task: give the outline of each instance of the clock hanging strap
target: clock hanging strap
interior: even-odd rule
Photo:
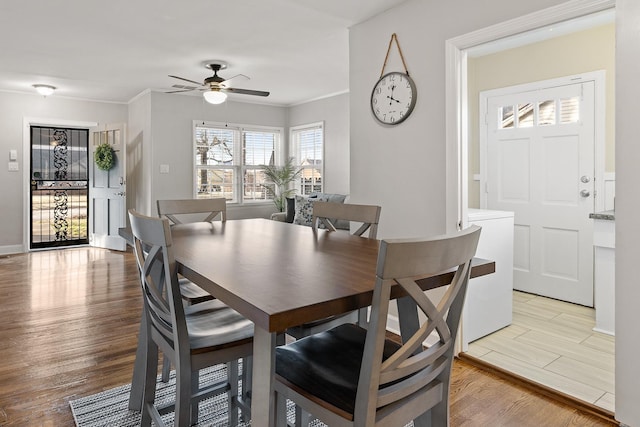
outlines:
[[[405,70],[405,72],[409,77],[409,73],[405,62],[404,57],[397,38],[396,33],[393,33],[390,40],[382,69],[380,77],[384,76],[384,70],[385,70],[392,44],[395,41],[398,50]]]

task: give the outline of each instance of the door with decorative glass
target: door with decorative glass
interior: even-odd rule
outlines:
[[[481,187],[485,191],[481,196],[481,204],[484,208],[514,212],[514,289],[593,307],[593,275],[592,222],[588,215],[594,211],[595,186],[594,157],[594,81],[585,81],[577,83],[501,95],[492,92],[492,96],[485,96],[486,116],[485,127],[486,153],[482,162]]]
[[[88,222],[88,129],[39,126],[30,126],[30,240],[30,249],[40,249],[88,244],[87,226]]]

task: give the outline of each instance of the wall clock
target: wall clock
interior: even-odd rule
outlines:
[[[389,125],[397,125],[407,119],[412,112],[415,106],[417,98],[417,93],[416,86],[413,80],[409,75],[402,51],[395,33],[393,33],[391,37],[382,69],[379,80],[376,83],[371,94],[370,105],[372,111],[375,118],[381,123]],[[404,72],[390,72],[386,74],[384,71],[386,67],[392,45],[395,41],[404,68]]]
[[[397,72],[391,72],[384,75],[378,80],[373,89],[370,102],[371,109],[376,119],[383,124],[394,125],[401,123],[409,116],[414,109],[417,97],[417,93],[415,84],[413,80],[407,73]]]

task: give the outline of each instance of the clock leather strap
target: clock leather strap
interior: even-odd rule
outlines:
[[[380,76],[381,78],[384,74],[384,71],[386,67],[389,55],[392,45],[393,42],[395,41],[403,65],[405,70],[405,74],[409,77],[409,74],[404,58],[403,54],[398,41],[396,33],[393,33],[389,42],[388,48]]]

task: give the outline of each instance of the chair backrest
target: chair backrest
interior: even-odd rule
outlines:
[[[465,230],[447,235],[426,239],[407,239],[385,240],[381,242],[377,264],[376,281],[361,371],[359,380],[354,419],[359,419],[358,425],[375,425],[375,419],[387,418],[383,425],[398,426],[403,425],[422,414],[425,410],[446,398],[454,353],[454,343],[463,306],[470,270],[471,261],[475,254],[481,227],[473,226]],[[403,344],[391,354],[385,347],[385,336],[391,288],[398,284],[425,316],[417,316],[417,310],[410,317],[416,327],[408,334],[403,330]],[[455,270],[453,281],[439,301],[433,302],[423,291],[416,281],[449,270]],[[432,333],[439,339],[427,349],[422,345]],[[433,403],[425,407],[425,399]]]
[[[176,215],[188,215],[189,220],[186,222],[197,222],[195,221],[209,222],[213,220],[220,214],[221,221],[225,222],[227,218],[226,203],[226,198],[213,198],[209,199],[195,199],[173,200],[157,200],[157,208],[159,216],[168,218],[174,224],[179,224],[185,221],[185,217],[182,217],[182,220],[176,217]],[[193,220],[193,214],[201,214],[208,215],[203,219]]]
[[[369,238],[377,238],[377,231],[381,209],[381,206],[371,205],[365,205],[329,202],[318,201],[313,204],[312,227],[315,233],[321,222],[329,231],[336,231],[335,223],[339,220],[361,222],[362,224],[353,234],[358,236],[362,236],[369,229]]]
[[[129,214],[131,228],[134,239],[134,250],[139,271],[144,303],[144,311],[148,324],[151,329],[173,343],[176,351],[182,346],[189,349],[189,341],[182,299],[180,292],[175,259],[173,255],[171,233],[169,222],[166,218],[155,218],[142,215],[130,209]]]

